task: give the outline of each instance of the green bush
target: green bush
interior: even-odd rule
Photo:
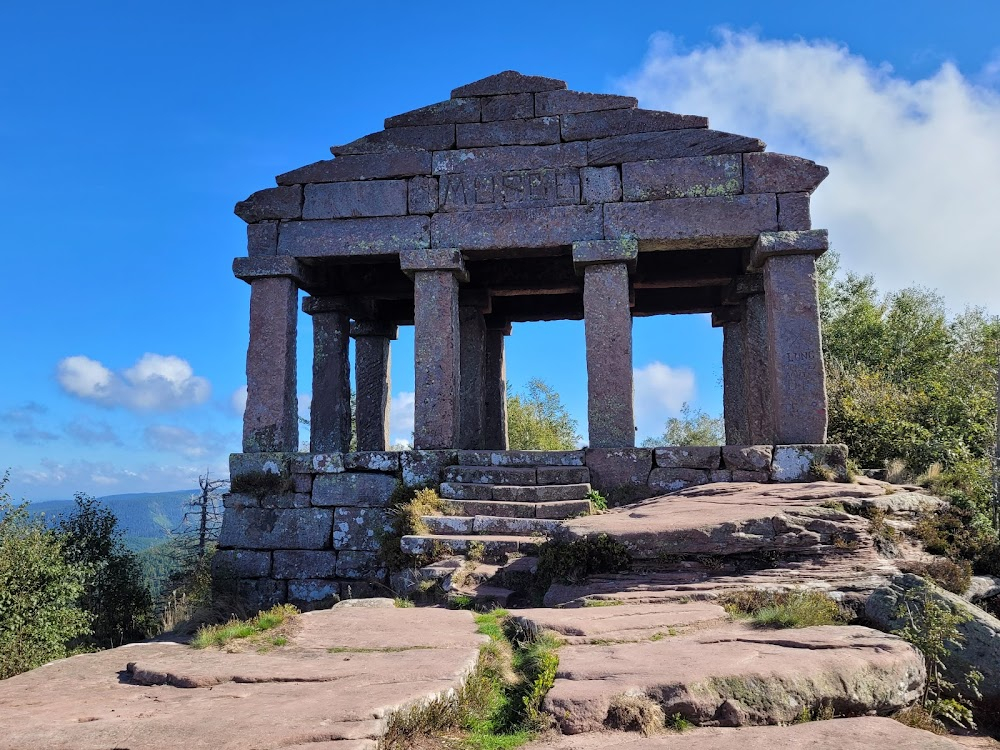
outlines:
[[[778,592],[754,589],[727,592],[720,598],[720,602],[728,613],[736,617],[749,619],[754,626],[762,628],[798,628],[822,625],[842,625],[848,620],[847,615],[840,605],[826,594],[818,591],[798,591]]]
[[[536,583],[543,592],[553,583],[570,583],[579,581],[590,575],[601,573],[610,573],[626,571],[631,568],[631,559],[627,549],[621,542],[605,534],[567,542],[551,540],[542,545],[539,551],[539,559],[536,577]]]

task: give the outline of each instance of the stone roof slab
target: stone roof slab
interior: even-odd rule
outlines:
[[[566,89],[567,85],[564,81],[546,77],[525,75],[513,70],[507,70],[456,88],[451,93],[452,98],[491,96],[495,95],[544,92],[553,90]]]

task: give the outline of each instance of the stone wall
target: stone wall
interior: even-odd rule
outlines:
[[[479,451],[440,450],[388,452],[231,454],[230,471],[233,491],[225,496],[225,515],[214,572],[220,584],[234,584],[238,595],[254,608],[287,601],[305,609],[323,606],[340,598],[386,595],[387,573],[378,556],[381,534],[389,528],[389,509],[393,493],[400,484],[410,487],[439,484],[443,467],[479,463]],[[773,482],[803,482],[817,479],[812,469],[819,463],[843,475],[848,451],[843,445],[750,446],[589,449],[565,453],[588,467],[592,485],[616,504],[671,492],[693,484],[736,481]],[[520,451],[508,453],[522,463],[531,455]],[[554,453],[544,452],[545,461],[552,463]]]

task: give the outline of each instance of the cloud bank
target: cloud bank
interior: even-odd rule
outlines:
[[[830,230],[831,242],[847,269],[875,275],[881,287],[895,289],[915,284],[939,290],[953,309],[978,304],[1000,313],[995,281],[1000,272],[993,217],[1000,200],[1000,93],[974,81],[998,81],[988,68],[973,80],[948,62],[925,80],[909,81],[893,73],[891,67],[874,64],[831,41],[765,41],[752,34],[721,32],[717,43],[688,50],[669,34],[654,35],[648,56],[637,72],[620,82],[620,88],[640,99],[640,106],[710,116],[711,127],[762,138],[771,150],[809,157],[830,167],[831,173],[813,197],[813,224]]]
[[[81,399],[107,407],[121,407],[142,411],[169,411],[203,403],[209,398],[211,388],[207,378],[195,375],[192,366],[185,360],[175,356],[146,353],[131,367],[119,372],[111,370],[98,361],[82,355],[66,357],[58,363],[56,375],[59,385],[68,393]]]
[[[657,361],[633,369],[634,387],[634,407],[638,439],[662,434],[667,418],[678,415],[684,403],[693,400],[696,392],[694,371],[684,366],[675,368]]]

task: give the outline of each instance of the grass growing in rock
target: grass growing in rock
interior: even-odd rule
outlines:
[[[527,742],[549,722],[541,710],[541,702],[553,683],[558,662],[558,641],[548,636],[534,636],[521,630],[509,619],[506,610],[498,609],[476,616],[478,630],[491,639],[481,647],[476,668],[459,691],[426,704],[395,712],[389,718],[386,732],[379,743],[380,750],[403,750],[409,748],[463,750],[503,750],[517,747]]]
[[[196,633],[191,643],[194,648],[202,649],[212,646],[223,648],[231,647],[235,641],[242,641],[246,645],[266,649],[287,644],[286,627],[300,611],[290,604],[277,605],[266,611],[259,612],[256,616],[245,620],[232,619],[227,623],[220,625],[202,626]]]
[[[626,547],[620,542],[605,534],[601,534],[566,543],[554,540],[545,543],[540,548],[536,579],[536,587],[543,594],[552,583],[570,583],[579,581],[592,574],[622,572],[631,569],[631,558]]]
[[[399,483],[388,500],[389,510],[390,529],[379,534],[379,558],[391,572],[411,568],[415,569],[431,563],[448,555],[447,549],[442,545],[436,545],[431,554],[415,556],[404,553],[400,546],[403,536],[428,533],[428,529],[421,516],[440,515],[446,514],[451,504],[439,497],[436,489],[432,487],[409,487]]]
[[[725,593],[720,599],[720,603],[732,617],[749,620],[755,627],[780,629],[787,628],[798,628],[823,625],[843,625],[851,618],[839,604],[824,593],[816,591],[797,591],[779,592],[749,589]]]

